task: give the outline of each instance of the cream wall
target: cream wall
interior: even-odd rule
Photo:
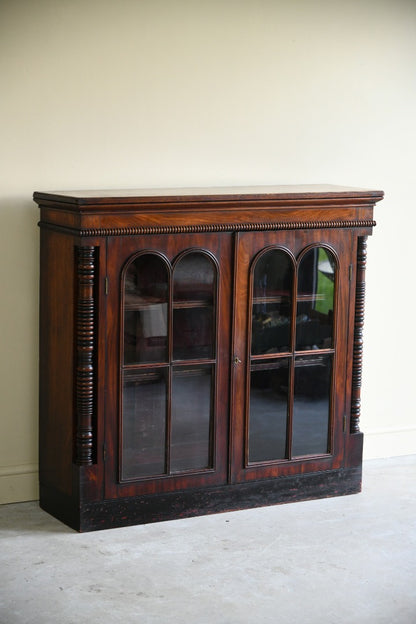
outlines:
[[[0,503],[37,498],[37,369],[38,213],[31,199],[33,190],[286,183],[338,183],[386,190],[386,198],[376,209],[378,225],[369,246],[362,413],[366,458],[416,452],[414,390],[415,352],[413,259],[415,220],[414,200],[416,125],[416,3],[412,0],[116,0],[0,0],[0,197],[1,241],[0,474]]]

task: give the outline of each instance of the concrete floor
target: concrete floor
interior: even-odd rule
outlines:
[[[0,624],[114,624],[248,624],[261,623],[286,624],[416,624],[416,456],[365,462],[363,493],[350,496],[83,534],[77,534],[41,510],[35,502],[0,506]]]

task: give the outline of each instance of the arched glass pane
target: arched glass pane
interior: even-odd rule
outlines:
[[[296,322],[296,350],[309,350],[333,347],[334,292],[336,273],[336,264],[332,253],[328,249],[316,247],[308,251],[301,260],[298,273],[297,315]]]
[[[124,364],[130,364],[148,362],[166,362],[168,355],[168,343],[167,339],[168,329],[167,317],[168,311],[169,273],[167,265],[162,258],[154,254],[143,254],[135,259],[129,266],[125,274],[124,285]]]
[[[216,268],[213,262],[206,254],[199,252],[192,252],[181,258],[174,268],[173,281],[173,360],[211,358],[215,357],[214,350],[214,310],[216,283]]]
[[[274,249],[263,254],[256,262],[253,274],[252,330],[252,342],[251,351],[253,355],[284,352],[290,351],[291,322],[291,300],[293,276],[293,265],[290,257],[284,250]]]

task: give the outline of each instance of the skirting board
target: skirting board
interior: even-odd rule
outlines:
[[[39,497],[38,468],[37,463],[17,466],[6,466],[0,467],[0,504],[4,504],[28,501],[37,500]]]
[[[387,428],[376,430],[364,430],[364,438],[363,459],[378,459],[390,457],[410,455],[415,453],[416,445],[416,426],[411,426],[400,428]]]

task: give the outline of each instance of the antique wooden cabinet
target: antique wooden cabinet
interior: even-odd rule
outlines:
[[[332,186],[275,187],[34,193],[41,210],[40,353],[40,505],[76,530],[84,531],[313,498],[355,493],[361,490],[362,434],[359,430],[366,239],[373,229],[373,205],[383,197],[382,192]]]

